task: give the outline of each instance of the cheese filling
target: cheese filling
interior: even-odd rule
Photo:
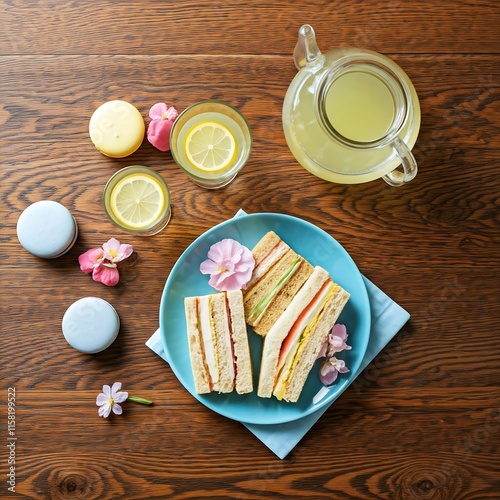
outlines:
[[[273,394],[280,400],[283,398],[293,369],[298,360],[305,341],[318,322],[325,307],[328,302],[332,297],[337,287],[331,280],[328,280],[297,320],[282,344],[280,355],[276,372],[276,376]]]

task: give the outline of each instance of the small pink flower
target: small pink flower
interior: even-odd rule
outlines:
[[[87,251],[83,254],[79,256],[79,262],[81,270],[87,274],[92,273],[93,280],[101,283],[107,286],[115,286],[119,281],[119,271],[117,267],[117,263],[122,261],[130,256],[133,252],[133,246],[126,244],[122,244],[113,237],[104,244],[102,248],[94,248]]]
[[[335,357],[330,357],[325,360],[322,364],[320,370],[320,379],[323,384],[328,386],[333,384],[337,378],[339,373],[346,373],[350,371],[346,366],[344,360],[339,360]]]
[[[169,107],[164,103],[157,103],[150,109],[149,114],[152,121],[148,124],[147,137],[149,142],[155,147],[161,151],[165,152],[170,150],[170,132],[174,122],[178,115],[177,110],[173,107]]]
[[[201,263],[200,270],[203,274],[210,274],[209,285],[220,291],[228,291],[244,289],[251,277],[255,264],[253,256],[250,250],[233,239],[224,239],[219,242],[211,246],[207,255],[208,259]]]
[[[177,110],[173,106],[169,107],[164,103],[158,103],[153,105],[149,112],[149,117],[153,120],[166,120],[173,121],[177,118],[178,114]]]
[[[326,359],[321,363],[319,377],[324,385],[330,385],[334,383],[339,373],[345,373],[349,372],[343,360],[339,360],[334,356],[338,353],[345,350],[349,350],[352,348],[346,344],[347,337],[348,337],[345,325],[336,324],[330,332],[318,355],[318,358],[325,357]]]
[[[116,238],[112,238],[107,242],[103,244],[102,249],[104,252],[104,257],[113,263],[119,262],[129,257],[133,252],[133,247],[128,244],[121,244]]]

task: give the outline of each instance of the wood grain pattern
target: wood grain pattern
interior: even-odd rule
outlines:
[[[0,320],[2,340],[0,371],[2,383],[0,440],[7,440],[7,388],[16,387],[16,496],[29,499],[331,499],[495,499],[500,493],[499,287],[500,251],[499,151],[500,103],[499,6],[496,0],[442,1],[323,1],[305,2],[199,0],[70,2],[0,0],[0,213]],[[239,207],[249,212],[279,212],[301,217],[324,228],[348,250],[362,273],[412,314],[410,321],[323,416],[284,461],[279,459],[242,425],[209,411],[186,392],[168,365],[143,345],[158,326],[159,303],[166,279],[183,250],[203,232],[234,215]],[[414,151],[420,171],[411,184],[394,190],[380,181],[351,186],[331,184],[309,174],[293,159],[282,132],[281,107],[288,85],[296,73],[291,56],[300,24],[308,22],[316,29],[320,49],[354,45],[378,50],[400,63],[414,83],[421,101],[422,127]],[[108,159],[97,152],[88,139],[88,119],[98,105],[113,98],[134,102],[145,118],[155,102],[174,103],[179,110],[203,98],[222,99],[240,108],[251,125],[254,141],[250,161],[233,183],[221,191],[206,191],[193,185],[175,164],[170,154],[157,151],[146,140],[137,152],[125,159]],[[166,230],[150,239],[120,234],[106,219],[101,203],[102,186],[114,171],[129,164],[147,164],[166,178],[172,192],[173,217]],[[39,260],[21,249],[15,233],[18,216],[29,203],[48,198],[63,202],[77,218],[81,235],[70,253],[51,261]],[[123,324],[115,344],[99,355],[81,355],[66,344],[61,333],[61,317],[74,299],[97,294],[115,305]],[[77,256],[113,236],[134,245],[135,253],[123,266],[121,283],[112,289],[99,285],[78,269]],[[155,400],[151,408],[128,403],[122,417],[99,419],[95,399],[103,384],[118,380],[130,393]],[[8,498],[8,448],[2,446],[0,498]]]
[[[78,0],[61,4],[57,1],[43,0],[34,4],[13,0],[2,2],[4,6],[2,20],[6,37],[0,53],[5,54],[168,54],[259,54],[263,55],[288,54],[295,43],[297,29],[304,23],[313,21],[325,47],[348,46],[364,46],[387,52],[432,53],[450,52],[457,53],[488,53],[498,51],[498,41],[495,29],[489,30],[484,26],[497,26],[500,16],[496,0],[470,0],[461,4],[460,9],[448,2],[421,1],[359,2],[344,2],[338,4],[322,0],[304,6],[303,2],[268,2],[260,0],[250,3],[240,0],[159,1],[146,6],[140,1],[117,1],[107,0],[94,4]]]

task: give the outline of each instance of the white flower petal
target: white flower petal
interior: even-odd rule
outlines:
[[[114,394],[113,398],[116,403],[121,403],[127,400],[128,396],[128,392],[124,391],[122,391]]]
[[[122,385],[122,383],[120,382],[115,382],[112,387],[111,389],[111,393],[114,399],[114,397],[115,393],[121,389]]]
[[[109,385],[103,385],[103,389],[102,389],[104,394],[109,397],[111,396],[111,389]]]
[[[106,418],[110,415],[111,410],[111,406],[112,405],[106,404],[102,406],[101,406],[98,411],[99,416]]]
[[[118,404],[114,404],[112,408],[113,412],[118,415],[122,414],[122,407]]]
[[[96,405],[101,406],[106,403],[109,399],[109,397],[105,395],[107,394],[101,393],[97,396],[96,401]]]

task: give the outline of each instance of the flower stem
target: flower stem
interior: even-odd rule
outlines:
[[[153,402],[147,399],[139,397],[129,395],[127,399],[127,401],[131,401],[137,403],[146,405],[150,405],[154,403]]]

